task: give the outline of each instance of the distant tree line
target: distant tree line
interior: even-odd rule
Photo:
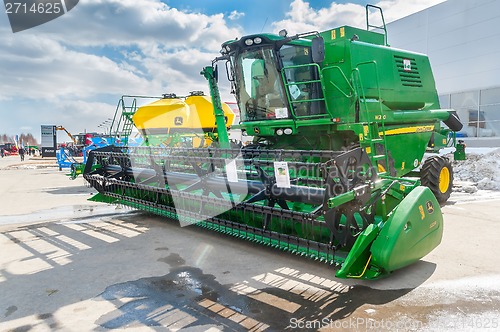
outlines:
[[[30,133],[26,134],[22,133],[24,134],[19,135],[19,139],[18,143],[22,143],[25,145],[38,145],[38,143],[34,136]],[[1,136],[0,134],[0,144],[11,143],[15,143],[15,138],[14,136],[10,136],[6,134],[2,134]]]

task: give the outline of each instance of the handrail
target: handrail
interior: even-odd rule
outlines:
[[[312,115],[316,117],[321,116],[327,116],[331,115],[328,109],[328,106],[326,102],[324,89],[323,78],[320,66],[316,63],[307,63],[298,65],[286,66],[281,69],[281,76],[285,87],[285,91],[289,105],[300,103],[311,102],[319,102],[323,101],[326,112],[325,114],[318,114]],[[313,84],[318,82],[323,96],[320,98],[316,98],[300,100],[293,100],[290,94],[288,87],[295,84]],[[304,81],[288,81],[286,75],[286,71],[298,68],[303,68],[306,67],[314,67],[319,76],[319,79],[308,80]],[[292,112],[294,118],[299,118],[310,117],[308,116],[301,116],[297,115]]]
[[[354,90],[353,86],[352,86],[342,70],[339,66],[329,66],[331,67],[326,67],[321,70],[321,74],[322,74],[324,78],[324,72],[328,70],[337,69],[341,74],[345,81],[348,85],[350,89],[351,90],[349,95],[345,93],[342,89],[333,82],[331,81],[328,82],[332,85],[341,93],[347,98],[351,98],[353,96],[352,92],[354,92]]]
[[[386,164],[386,171],[389,175],[390,171],[388,152],[386,143],[385,126],[385,118],[383,113],[381,91],[380,86],[379,73],[376,61],[372,60],[373,61],[359,62],[356,66],[352,71],[353,82],[356,76],[359,81],[365,113],[365,120],[368,125],[368,139],[369,145],[371,149],[375,150],[375,145],[373,141],[375,135],[376,136],[380,137],[380,132],[378,128],[378,123],[380,123],[383,135],[381,139],[382,144],[384,149],[383,157]],[[377,88],[377,98],[379,105],[379,109],[380,115],[379,119],[375,118],[374,120],[370,119],[368,108],[366,101],[366,97],[365,90],[363,86],[362,80],[359,68],[362,66],[368,66],[373,65],[375,69],[375,76]],[[371,151],[371,156],[372,161],[376,162],[373,157],[377,154],[376,151]],[[376,133],[373,133],[374,129],[372,124],[376,124]]]
[[[368,3],[365,7],[366,15],[367,31],[371,28],[379,29],[384,31],[384,42],[387,47],[388,45],[388,41],[387,30],[385,21],[382,9],[381,7],[369,4]],[[382,26],[371,25],[369,22],[369,8],[373,8],[379,11],[381,16],[382,22]]]
[[[377,64],[375,60],[370,60],[372,61],[359,62],[353,70],[353,72],[357,72],[363,94],[363,99],[366,100],[365,91],[363,90],[365,90],[362,84],[362,81],[359,69],[361,66],[365,66],[372,65],[375,67],[375,74],[377,86],[377,95],[380,107],[380,112],[382,116],[382,114],[381,93],[379,76]],[[365,104],[365,109],[367,113],[368,111],[366,106]],[[368,115],[367,117],[367,121],[369,121]]]

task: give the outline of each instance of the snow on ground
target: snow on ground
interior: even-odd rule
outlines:
[[[463,161],[452,161],[455,183],[456,181],[458,192],[461,189],[466,192],[472,193],[478,190],[491,190],[500,191],[500,148],[471,148],[466,149],[467,159]],[[453,155],[450,155],[450,160],[453,160]]]

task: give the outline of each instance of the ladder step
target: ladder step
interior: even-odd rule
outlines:
[[[365,138],[366,143],[367,142],[376,143],[383,143],[384,141],[384,139],[380,138],[372,138],[374,139],[369,138]]]
[[[382,160],[386,158],[386,155],[375,155],[371,158],[373,158],[373,160]]]

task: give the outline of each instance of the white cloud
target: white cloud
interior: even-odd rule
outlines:
[[[0,43],[2,47],[0,60],[0,114],[17,110],[15,114],[4,118],[0,131],[5,130],[13,134],[17,133],[19,127],[33,127],[37,131],[41,123],[64,125],[76,133],[84,129],[93,130],[104,119],[113,115],[118,98],[123,94],[158,95],[171,91],[181,95],[194,90],[208,90],[206,81],[199,73],[218,53],[221,43],[242,34],[239,28],[229,27],[223,14],[211,15],[181,11],[167,6],[158,0],[125,1],[111,0],[90,0],[80,3],[69,13],[42,26],[14,34],[7,28],[8,20],[0,17]]]
[[[231,12],[228,17],[231,20],[237,20],[245,16],[245,13],[236,11],[237,10],[235,10]]]
[[[339,4],[332,2],[330,7],[317,10],[312,8],[309,3],[303,0],[294,0],[290,5],[290,11],[286,13],[284,20],[272,23],[272,25],[275,30],[287,29],[290,34],[312,31],[316,30],[321,31],[343,25],[360,26],[360,22],[364,19],[364,7],[356,4]]]
[[[54,105],[52,112],[47,112],[43,115],[46,116],[47,122],[51,124],[62,125],[73,134],[76,134],[85,130],[88,132],[97,131],[103,131],[96,127],[105,120],[113,117],[116,106],[114,103],[90,102],[81,100],[67,100],[65,101],[61,101]],[[118,103],[118,97],[116,101]]]
[[[273,28],[278,31],[284,28],[291,34],[312,31],[323,31],[344,25],[348,25],[365,29],[366,25],[365,7],[360,5],[351,3],[341,4],[334,2],[328,7],[315,9],[310,6],[310,1],[302,0],[294,0],[290,5],[290,9],[285,15],[285,19],[272,24]],[[444,1],[445,0],[383,0],[373,4],[382,8],[386,22],[387,23],[403,17]],[[370,18],[377,19],[376,15],[371,14]]]
[[[2,99],[17,98],[28,98],[44,100],[52,100],[63,97],[74,98],[84,98],[99,93],[119,94],[125,86],[133,86],[142,91],[151,89],[151,83],[147,80],[138,76],[128,69],[104,56],[99,56],[70,50],[57,42],[46,38],[29,35],[9,35],[1,34],[0,43],[7,46],[0,57],[0,75],[9,79],[0,81],[0,95]]]
[[[208,49],[217,49],[223,41],[238,36],[242,32],[237,28],[232,28],[227,25],[223,14],[207,15],[199,13],[182,11],[172,8],[158,0],[89,0],[80,2],[74,9],[64,16],[40,27],[39,31],[69,45],[87,46],[112,45],[116,46],[131,45],[143,46],[152,43],[164,43],[170,47],[194,47]]]
[[[89,0],[81,3],[66,15],[42,26],[16,34],[0,31],[0,43],[3,47],[0,57],[0,76],[6,78],[0,81],[0,99],[19,98],[53,99],[68,96],[72,98],[88,98],[95,94],[147,93],[160,92],[172,88],[190,90],[189,84],[204,82],[198,72],[216,56],[222,42],[242,34],[238,29],[227,27],[223,14],[209,15],[179,11],[157,0],[134,1],[130,0]],[[118,54],[111,58],[113,52]]]
[[[0,133],[6,133],[11,135],[30,132],[37,137],[40,143],[40,125],[62,125],[72,133],[75,134],[85,131],[94,131],[98,129],[97,125],[106,119],[113,116],[116,106],[115,101],[109,103],[101,102],[92,102],[80,100],[60,100],[52,102],[47,102],[42,100],[37,103],[26,99],[2,102],[1,111],[3,118],[0,129]],[[64,135],[59,137],[66,139]]]

